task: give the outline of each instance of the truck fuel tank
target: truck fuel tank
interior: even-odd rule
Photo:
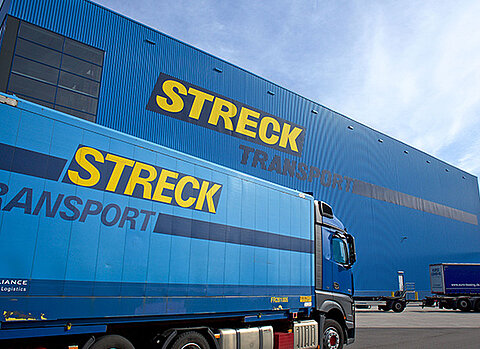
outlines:
[[[261,327],[257,327],[236,329],[219,329],[220,334],[219,343],[220,349],[273,349],[273,330],[272,326],[265,326]]]

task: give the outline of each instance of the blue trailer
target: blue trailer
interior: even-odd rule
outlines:
[[[0,91],[92,122],[105,127],[302,192],[309,192],[333,206],[336,214],[355,235],[358,255],[362,256],[355,265],[355,296],[387,296],[397,287],[396,276],[399,270],[404,271],[421,298],[431,294],[427,269],[434,255],[437,261],[477,262],[480,254],[480,204],[477,177],[356,121],[322,105],[322,100],[310,100],[283,86],[259,76],[255,67],[249,71],[162,33],[162,20],[157,28],[149,27],[88,0],[0,0],[0,78]],[[148,5],[145,9],[153,14],[158,8]],[[292,79],[303,79],[292,71]]]
[[[470,310],[480,311],[480,263],[441,263],[439,264],[432,264],[429,268],[431,284],[431,290],[434,296],[428,297],[424,300],[424,305],[429,306],[437,305],[441,308],[452,309],[458,309],[462,311],[472,311]]]
[[[354,340],[353,277],[351,268],[356,258],[353,238],[334,215],[331,207],[307,194],[287,188],[14,97],[0,94],[0,261],[0,348],[145,348],[149,346],[160,348],[232,349],[245,348],[272,349],[283,334],[298,348],[316,348],[318,344],[337,349]]]

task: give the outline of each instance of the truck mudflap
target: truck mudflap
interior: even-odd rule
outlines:
[[[347,331],[346,342],[347,344],[351,344],[354,343],[355,339],[355,326],[354,322],[346,321]]]

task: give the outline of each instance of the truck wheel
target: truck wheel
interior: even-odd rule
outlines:
[[[117,335],[107,335],[100,338],[96,341],[94,343],[89,349],[135,349],[131,342],[125,338],[121,336]]]
[[[435,300],[434,299],[426,298],[424,302],[424,306],[429,307],[433,307],[435,303]]]
[[[386,305],[379,305],[378,308],[380,310],[385,311],[385,312],[390,310],[390,308]]]
[[[438,305],[439,303],[439,309],[451,309],[453,308],[453,304],[450,303],[453,303],[446,300],[439,300]]]
[[[398,313],[402,312],[405,308],[406,307],[406,303],[402,301],[397,300],[392,303],[392,309],[393,311]]]
[[[334,320],[330,319],[326,319],[324,323],[323,330],[323,348],[332,349],[339,349],[343,348],[344,340],[344,333],[342,327]]]
[[[480,299],[477,299],[475,303],[474,310],[476,312],[480,312]]]
[[[457,302],[457,307],[460,311],[467,312],[471,310],[471,304],[469,300],[470,299],[464,298],[459,298]]]
[[[188,331],[190,332],[185,332],[179,335],[172,345],[170,349],[209,349],[210,347],[207,341],[204,336],[197,332],[193,331]]]

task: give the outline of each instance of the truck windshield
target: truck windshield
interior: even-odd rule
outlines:
[[[332,241],[332,259],[336,262],[340,264],[347,264],[348,262],[348,257],[346,245],[343,239],[338,238],[333,236]]]

